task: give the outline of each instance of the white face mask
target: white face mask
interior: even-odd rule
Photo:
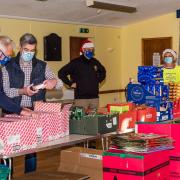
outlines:
[[[35,52],[22,51],[22,52],[21,56],[24,61],[27,62],[31,61],[33,59]]]

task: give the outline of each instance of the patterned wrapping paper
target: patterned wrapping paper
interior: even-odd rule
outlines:
[[[69,135],[69,123],[70,107],[73,105],[69,104],[65,105],[64,106],[61,111],[61,104],[57,103],[53,103],[37,102],[34,109],[40,114],[40,123],[42,124],[43,128],[43,139],[42,141],[43,143],[51,140],[57,139],[64,136]],[[40,111],[37,111],[38,110]]]
[[[39,137],[43,137],[39,139],[39,143],[44,143],[53,140],[60,138],[58,137],[63,137],[62,134],[62,128],[61,113],[51,113],[41,112],[37,112],[39,115],[39,119],[37,125],[37,130]],[[42,133],[42,136],[41,135]]]
[[[61,112],[61,103],[50,103],[38,101],[36,103],[35,101],[34,109],[35,111],[42,112],[47,112],[52,113],[55,112],[53,113],[60,112]]]
[[[8,155],[16,152],[20,152],[34,148],[37,146],[37,142],[36,129],[37,120],[35,119],[28,118],[20,119],[22,118],[7,117],[3,117],[5,118],[0,118],[0,153],[4,155]]]
[[[62,121],[62,127],[64,136],[69,135],[69,121],[70,113],[70,109],[72,105],[70,104],[68,104],[64,106],[61,113]]]
[[[35,110],[39,109],[40,110],[34,118],[30,118],[14,114],[9,114],[5,116],[2,120],[6,120],[9,122],[4,122],[0,121],[0,128],[2,136],[1,135],[0,144],[0,153],[2,152],[3,153],[10,154],[14,152],[18,152],[22,151],[26,149],[31,149],[31,146],[36,148],[37,144],[43,144],[52,140],[53,140],[69,135],[69,120],[70,110],[71,104],[64,105],[64,106],[61,111],[61,108],[60,110],[61,104],[55,103],[49,103],[37,102]],[[14,143],[10,146],[6,146],[5,138],[11,135],[11,133],[17,134],[17,137],[12,136],[15,138],[15,143]],[[23,141],[19,141],[19,133]],[[6,128],[6,127],[8,123],[8,128]],[[5,150],[4,147],[8,147]],[[17,141],[19,143],[16,143],[16,139]],[[6,129],[6,131],[2,130]],[[16,149],[19,148],[20,146],[20,149]]]

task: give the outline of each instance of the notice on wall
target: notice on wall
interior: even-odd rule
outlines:
[[[180,66],[176,66],[176,67],[172,69],[168,69],[164,68],[163,73],[163,78],[165,83],[173,82],[180,83]]]

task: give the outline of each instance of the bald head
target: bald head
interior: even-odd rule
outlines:
[[[14,44],[12,40],[7,36],[0,36],[0,50],[7,56],[11,56],[13,54],[13,50]]]

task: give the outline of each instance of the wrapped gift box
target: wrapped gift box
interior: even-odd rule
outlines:
[[[126,112],[133,109],[135,106],[136,105],[130,102],[129,103],[125,103],[113,104],[107,104],[108,112],[113,113],[121,113]]]
[[[179,153],[171,154],[170,159],[170,180],[176,180],[180,179],[180,151]]]
[[[6,155],[17,152],[19,152],[34,148],[37,146],[37,142],[36,129],[37,121],[36,119],[28,118],[27,119],[23,118],[17,118],[3,117],[5,118],[0,118],[0,150],[1,154]]]
[[[62,108],[61,115],[62,125],[62,129],[64,136],[69,135],[69,125],[70,113],[70,109],[72,105],[73,104],[67,104]]]
[[[177,100],[173,102],[173,117],[176,118],[180,117],[180,98],[178,99]]]
[[[61,103],[50,103],[38,101],[36,103],[35,101],[34,110],[36,111],[41,112],[45,112],[54,113],[52,112],[56,113],[54,112],[60,112],[61,110]]]
[[[53,140],[60,138],[58,137],[63,137],[63,135],[62,126],[63,126],[61,118],[61,113],[54,113],[38,112],[39,116],[39,120],[37,124],[37,132],[39,139],[39,143],[44,143]],[[42,140],[41,138],[42,136]]]
[[[169,178],[169,153],[168,149],[163,151],[159,151],[148,154],[141,154],[127,153],[121,152],[123,153],[107,151],[109,152],[103,152],[103,180],[122,180],[168,180]]]
[[[135,123],[137,119],[137,111],[135,110],[130,110],[132,111],[125,112],[121,114],[119,114],[119,122],[118,131],[125,132],[129,129],[133,128],[135,127]]]
[[[137,111],[137,121],[144,122],[156,122],[156,115],[157,111],[156,113],[156,108],[150,107],[145,107],[147,108],[139,109]]]
[[[62,107],[60,103],[52,103],[40,102],[36,102],[35,105],[35,109],[40,116],[40,120],[38,125],[39,129],[39,133],[40,132],[42,128],[43,139],[42,140],[43,143],[52,140],[54,140],[69,134],[69,123],[70,107],[73,105],[69,104],[64,105],[62,109],[60,108]]]

